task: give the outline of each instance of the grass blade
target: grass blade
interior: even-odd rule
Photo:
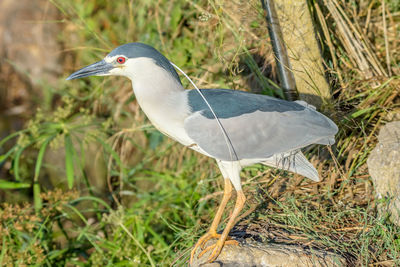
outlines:
[[[10,157],[12,153],[16,150],[17,146],[14,146],[13,148],[9,150],[6,154],[0,155],[0,164],[1,164]]]
[[[23,147],[20,147],[17,151],[14,158],[13,168],[15,180],[20,181],[21,179],[19,173],[20,167],[19,169],[19,164],[20,158],[22,154],[23,151],[33,143],[34,142],[30,142],[29,144]]]
[[[35,166],[34,181],[33,179],[34,184],[33,187],[34,207],[36,212],[40,211],[42,207],[42,201],[40,197],[40,186],[38,182],[39,175],[43,160],[44,154],[49,143],[52,139],[54,137],[51,137],[46,139],[44,143],[41,145],[37,158]]]
[[[83,196],[71,202],[71,204],[73,204],[77,203],[81,201],[87,200],[90,201],[97,202],[105,207],[108,211],[112,210],[112,208],[104,201],[100,198],[95,197],[91,196]]]
[[[117,163],[118,165],[122,167],[122,162],[119,156],[113,149],[110,145],[105,142],[100,138],[96,136],[94,136],[96,139],[104,148],[114,159]]]
[[[44,153],[46,150],[47,146],[52,139],[54,137],[49,137],[51,138],[46,139],[46,141],[41,145],[37,158],[35,166],[34,181],[35,182],[39,181],[38,180],[39,175],[44,155]]]
[[[72,189],[74,181],[74,171],[73,158],[74,150],[72,142],[70,135],[66,134],[65,137],[64,141],[65,143],[65,164],[66,172],[68,187],[70,189]]]
[[[0,255],[0,266],[3,266],[3,261],[5,254],[7,250],[6,240],[6,236],[4,235],[3,234],[2,243],[2,247]]]
[[[13,138],[18,136],[19,135],[28,131],[27,129],[23,130],[22,130],[11,134],[4,138],[0,141],[0,147],[9,140]]]
[[[22,189],[31,187],[31,184],[29,183],[23,183],[7,181],[0,179],[0,189]]]

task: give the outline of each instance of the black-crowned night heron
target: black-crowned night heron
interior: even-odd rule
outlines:
[[[228,235],[244,205],[246,199],[241,187],[240,172],[243,167],[259,163],[297,173],[318,182],[318,174],[299,149],[312,144],[321,144],[328,145],[334,143],[334,136],[338,130],[337,126],[328,118],[315,110],[315,108],[302,101],[291,102],[262,95],[258,95],[240,91],[220,89],[185,90],[173,65],[160,53],[150,46],[140,43],[130,43],[117,47],[102,60],[83,68],[69,76],[68,80],[91,76],[100,76],[115,75],[128,77],[131,81],[137,101],[149,119],[158,130],[184,145],[216,160],[224,179],[224,194],[209,231],[199,239],[191,254],[191,262],[196,250],[212,238],[218,238],[216,243],[204,249],[201,254],[209,250],[213,250],[207,261],[211,262],[217,258],[225,244],[238,244],[235,240],[228,239]],[[232,194],[232,183],[237,193],[237,197],[233,212],[222,234],[216,232],[226,205]]]

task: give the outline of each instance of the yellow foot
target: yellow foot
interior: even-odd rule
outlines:
[[[221,236],[221,234],[219,234],[214,231],[209,231],[201,237],[200,238],[197,242],[195,246],[191,251],[190,264],[192,264],[196,250],[200,247],[203,251],[205,245],[210,239],[214,238],[219,239]],[[228,237],[226,242],[225,240],[225,244],[233,244],[237,245],[238,243],[237,241],[233,240],[229,237]],[[229,241],[234,241],[232,242],[226,243]],[[198,259],[200,256],[199,254]],[[201,254],[202,255],[205,253]]]
[[[220,238],[220,234],[218,234],[214,231],[209,231],[201,237],[200,238],[197,242],[194,248],[192,249],[191,254],[190,260],[190,264],[192,264],[194,257],[196,251],[198,247],[201,247],[202,250],[207,241],[213,238]]]
[[[218,240],[216,243],[204,249],[198,256],[198,258],[199,258],[209,251],[213,249],[213,250],[207,261],[210,263],[214,261],[219,255],[224,245],[237,245],[239,244],[238,241],[234,240],[228,240],[224,241]]]

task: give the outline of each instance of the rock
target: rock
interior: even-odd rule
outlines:
[[[31,115],[36,108],[36,103],[43,101],[43,88],[46,86],[57,86],[60,76],[63,71],[63,58],[60,53],[62,47],[57,37],[62,28],[61,23],[55,23],[60,17],[57,7],[48,0],[0,0],[0,107],[1,119],[5,119],[3,115],[12,116],[32,117]],[[14,125],[14,121],[19,119],[11,116],[9,120],[12,128],[17,128],[21,125]]]
[[[381,215],[390,214],[390,218],[395,224],[400,225],[400,121],[394,121],[396,122],[391,122],[385,125],[381,130],[378,137],[378,144],[371,153],[367,161],[369,172],[372,178],[375,187],[377,198],[388,200],[377,206],[378,210]]]
[[[54,23],[60,19],[60,13],[55,5],[46,0],[21,0],[17,1],[11,0],[1,0],[0,5],[1,11],[0,16],[0,55],[12,62],[12,66],[13,70],[24,74],[23,79],[28,79],[33,86],[42,85],[48,83],[52,85],[57,85],[57,82],[63,70],[62,59],[60,52],[62,49],[57,37],[61,30],[61,23]],[[0,62],[1,65],[6,62]],[[10,84],[6,84],[8,88]]]
[[[344,258],[340,256],[330,252],[315,249],[311,250],[295,245],[273,244],[275,243],[266,244],[253,242],[250,244],[241,244],[237,246],[228,245],[224,247],[221,253],[215,262],[211,263],[205,263],[211,252],[208,252],[199,259],[196,257],[191,267],[217,267],[221,266],[226,267],[246,267],[250,266],[255,267],[296,267],[301,267],[311,266],[315,267],[324,266],[345,266],[346,262]],[[207,245],[211,245],[213,241],[209,241]]]
[[[37,103],[45,101],[43,90],[43,86],[57,85],[63,69],[61,53],[62,48],[57,37],[61,31],[62,23],[56,23],[60,17],[56,5],[47,0],[0,0],[0,116],[0,141],[11,133],[22,129],[26,119],[31,117],[36,109]],[[0,155],[12,147],[14,139],[0,148]],[[7,164],[2,166],[0,162],[0,177],[6,177],[8,170]]]

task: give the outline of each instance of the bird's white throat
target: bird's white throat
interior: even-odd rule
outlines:
[[[187,99],[184,93],[184,89],[178,81],[162,67],[157,65],[154,61],[148,58],[137,58],[132,62],[132,66],[127,68],[133,71],[125,75],[131,79],[134,93],[139,104],[146,115],[156,128],[185,145],[191,141],[183,131],[183,124],[185,119],[189,114],[189,107],[187,103]]]

